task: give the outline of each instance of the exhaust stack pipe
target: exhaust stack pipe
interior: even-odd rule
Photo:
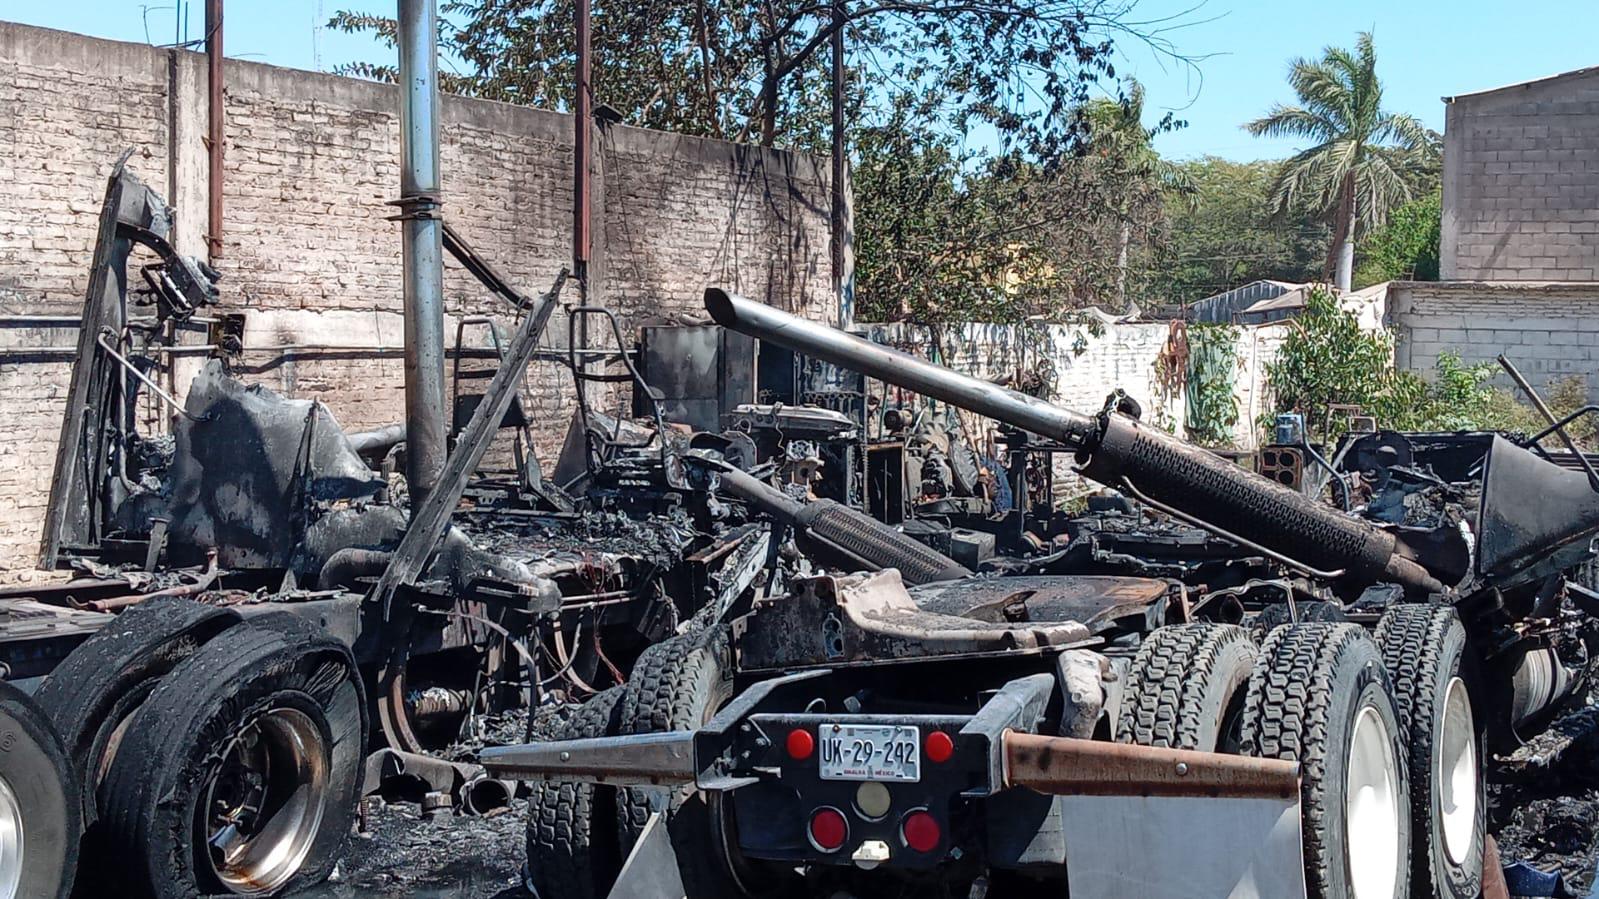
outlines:
[[[437,20],[434,0],[398,0],[398,29],[401,137],[402,151],[400,217],[402,221],[406,430],[406,480],[413,508],[437,485],[446,461],[443,295],[443,229],[440,194],[437,51]]]
[[[1446,587],[1416,560],[1416,554],[1390,533],[1344,514],[1180,440],[1118,413],[1087,416],[873,343],[834,328],[711,287],[704,296],[708,313],[721,326],[1015,426],[1075,448],[1082,475],[1213,529],[1308,573],[1361,586],[1385,580],[1425,593],[1443,593]]]

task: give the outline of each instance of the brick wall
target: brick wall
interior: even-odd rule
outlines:
[[[1494,361],[1501,352],[1508,356],[1536,387],[1575,376],[1587,379],[1590,396],[1599,396],[1599,284],[1507,282],[1397,282],[1390,286],[1389,315],[1397,337],[1397,364],[1424,373],[1432,370],[1440,353],[1453,352],[1469,363]],[[1510,388],[1508,376],[1498,375],[1496,383]]]
[[[1480,280],[1599,281],[1599,69],[1589,69],[1535,82],[1451,99],[1446,110],[1441,271],[1443,279]]]
[[[403,418],[400,227],[389,220],[399,188],[398,97],[391,86],[228,59],[222,310],[248,313],[244,376],[288,395],[324,400],[347,429],[374,428]],[[0,316],[78,315],[106,176],[119,151],[134,147],[133,169],[175,207],[179,251],[203,255],[206,204],[204,57],[0,22]],[[825,159],[612,125],[599,133],[591,300],[615,308],[627,330],[650,318],[703,317],[700,296],[710,282],[812,317],[835,319],[828,264],[829,167]],[[446,217],[479,253],[528,294],[542,293],[570,258],[572,123],[567,115],[451,96],[442,103],[442,167]],[[0,581],[30,576],[70,370],[75,329],[26,318],[0,320],[0,492]],[[550,361],[535,361],[522,394],[543,459],[552,460],[572,412],[571,376]],[[447,342],[461,316],[494,313],[508,336],[516,325],[504,307],[452,262],[446,271]],[[547,351],[565,349],[568,320],[558,312],[544,337]],[[177,362],[171,380],[180,395],[197,362]],[[473,325],[464,332],[467,344],[487,345],[487,329]]]

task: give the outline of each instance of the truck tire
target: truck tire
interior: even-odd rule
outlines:
[[[68,655],[43,683],[35,697],[53,723],[84,786],[81,791],[82,819],[91,836],[98,813],[96,793],[128,723],[164,676],[218,634],[240,621],[238,613],[180,597],[158,598],[130,608]]]
[[[102,819],[111,862],[156,899],[188,899],[219,894],[280,895],[327,878],[350,835],[368,731],[367,709],[361,677],[347,646],[287,613],[264,615],[225,631],[179,665],[156,688],[129,727],[103,785]]]
[[[1279,627],[1268,635],[1249,685],[1241,731],[1245,754],[1296,761],[1301,765],[1301,814],[1308,895],[1315,899],[1407,899],[1410,894],[1410,821],[1403,735],[1378,646],[1360,626],[1346,623],[1315,622]]]
[[[1408,737],[1411,789],[1413,882],[1418,894],[1446,899],[1473,899],[1481,893],[1485,837],[1485,792],[1480,735],[1475,726],[1464,668],[1466,633],[1453,607],[1415,604],[1392,607],[1378,622],[1376,634],[1394,691],[1401,723]]]
[[[524,878],[529,891],[542,899],[604,899],[611,889],[621,864],[617,843],[615,787],[594,784],[545,780],[535,786],[530,802],[526,839],[527,863]],[[558,736],[562,739],[580,739],[614,735],[623,687],[613,687],[587,701]]]
[[[74,773],[62,745],[44,712],[27,696],[9,684],[0,681],[0,899],[63,899],[71,893],[77,863],[80,810]]]
[[[1159,628],[1145,638],[1132,665],[1119,719],[1117,738],[1122,742],[1155,747],[1228,752],[1237,752],[1237,727],[1258,650],[1244,627],[1216,624],[1186,624]]]
[[[640,655],[624,688],[618,733],[635,734],[690,730],[705,724],[733,694],[728,629],[718,625],[700,632],[679,635],[652,646]],[[682,879],[688,899],[713,899],[756,894],[756,890],[742,874],[721,794],[701,794],[691,786],[667,793],[664,805],[669,836],[676,850]],[[653,809],[661,802],[660,791],[632,787],[620,789],[617,799],[620,852],[625,859],[643,830]],[[762,895],[773,895],[772,884],[762,883],[757,891]]]

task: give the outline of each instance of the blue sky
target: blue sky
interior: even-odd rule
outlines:
[[[1429,126],[1442,131],[1444,108],[1440,98],[1599,64],[1599,0],[1370,0],[1204,0],[1140,0],[1135,18],[1167,21],[1165,37],[1182,53],[1196,59],[1195,68],[1178,64],[1142,46],[1124,40],[1118,73],[1133,74],[1146,84],[1151,121],[1170,109],[1190,126],[1157,140],[1161,153],[1178,158],[1212,154],[1236,159],[1279,158],[1296,149],[1292,142],[1255,139],[1240,129],[1243,122],[1264,112],[1273,102],[1291,100],[1284,78],[1291,57],[1316,55],[1329,43],[1350,45],[1359,30],[1374,30],[1387,107],[1419,116]],[[392,53],[367,39],[333,32],[321,26],[341,8],[392,15],[393,0],[227,0],[227,54],[290,67],[326,70],[350,60],[388,61]],[[128,41],[173,42],[177,0],[66,0],[54,4],[9,0],[0,18]],[[187,3],[189,38],[203,34],[203,0]]]

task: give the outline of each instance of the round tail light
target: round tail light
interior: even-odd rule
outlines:
[[[813,736],[808,730],[801,728],[796,728],[787,735],[785,743],[788,756],[797,761],[804,761],[811,756],[815,748],[815,740]]]
[[[843,814],[836,809],[829,807],[822,807],[813,812],[808,825],[809,838],[815,847],[824,852],[835,852],[843,846],[848,836],[848,824]]]
[[[932,731],[925,739],[924,751],[928,760],[937,764],[941,764],[950,760],[954,752],[954,744],[952,738],[947,734],[941,731]]]
[[[906,846],[912,850],[921,853],[930,853],[939,846],[942,836],[940,824],[932,814],[925,810],[916,810],[907,814],[901,821],[901,835]]]

